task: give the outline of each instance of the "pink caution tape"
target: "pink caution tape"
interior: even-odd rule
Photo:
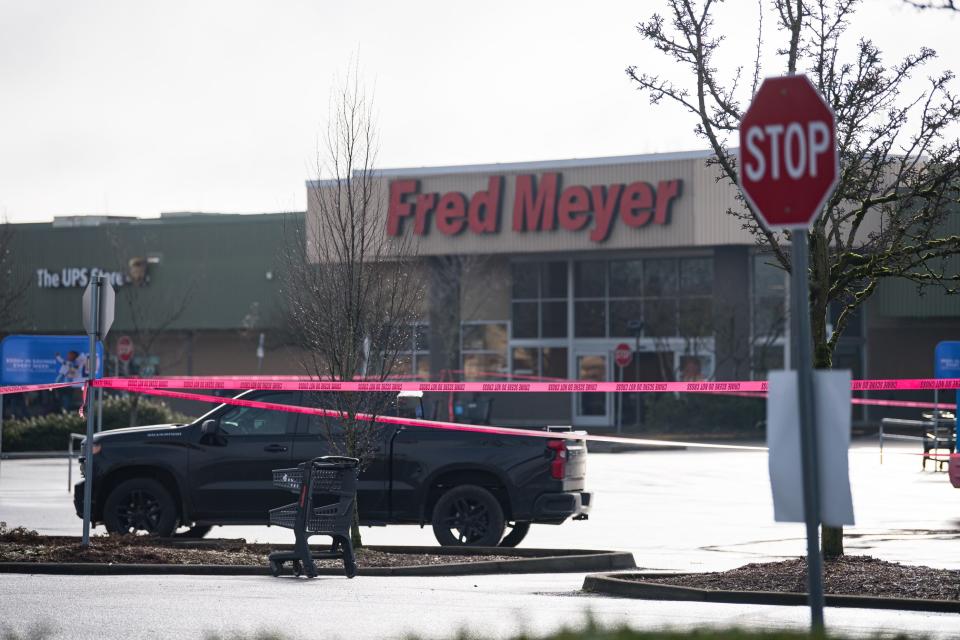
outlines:
[[[603,382],[581,381],[551,382],[424,382],[402,381],[371,382],[341,381],[320,381],[309,378],[274,380],[253,377],[241,379],[219,377],[168,378],[104,378],[94,382],[94,386],[127,390],[135,390],[144,388],[245,390],[249,389],[287,391],[391,392],[409,391],[438,392],[540,392],[555,393],[588,392],[766,392],[767,381],[721,382]]]
[[[286,378],[278,380],[261,377],[236,378],[216,376],[184,378],[104,378],[93,382],[94,386],[130,390],[146,388],[239,390],[243,389],[309,391],[376,392],[418,391],[427,392],[529,392],[548,393],[593,392],[633,393],[662,392],[724,393],[766,392],[768,383],[763,381],[699,382],[604,382],[582,381],[550,382],[425,382],[403,381],[370,382],[346,381],[322,381],[310,378]],[[893,380],[856,380],[851,383],[852,391],[886,391],[956,389],[960,388],[960,379],[897,379]]]
[[[43,384],[21,385],[14,385],[0,386],[0,395],[14,394],[47,390],[69,387],[74,387],[79,388],[85,382],[69,382],[67,383],[53,383]]]
[[[627,438],[612,436],[599,436],[573,432],[556,432],[538,431],[515,428],[475,425],[389,416],[375,416],[368,414],[356,414],[356,419],[369,422],[454,431],[553,439],[585,440],[589,441],[652,446],[767,451],[766,447],[754,446],[712,444]],[[344,417],[344,413],[336,410],[289,405],[237,398],[230,398],[157,389],[139,388],[132,391],[155,396],[282,411],[303,414],[339,418]]]

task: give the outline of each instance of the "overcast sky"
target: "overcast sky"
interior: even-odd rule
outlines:
[[[672,107],[651,107],[623,73],[628,63],[666,75],[679,73],[638,37],[634,25],[665,5],[659,0],[588,2],[579,1],[391,2],[335,2],[318,0],[146,2],[77,0],[0,0],[0,214],[12,221],[44,221],[60,215],[95,214],[154,216],[163,211],[265,212],[305,208],[305,180],[316,177],[311,170],[334,79],[358,56],[364,80],[375,89],[381,142],[380,167],[449,165],[621,155],[703,148],[692,132],[693,121]],[[926,44],[941,53],[939,68],[950,68],[960,57],[959,16],[940,12],[916,12],[897,0],[866,0],[852,31],[877,40],[891,61]],[[754,0],[731,0],[721,7],[720,25],[730,36],[721,63],[747,59],[754,44],[757,4]],[[767,67],[770,76],[782,71],[781,61],[772,56]],[[768,41],[773,43],[772,20],[768,20]]]

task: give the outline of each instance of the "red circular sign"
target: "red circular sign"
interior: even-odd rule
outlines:
[[[117,356],[122,362],[127,362],[132,358],[134,351],[134,345],[132,339],[127,336],[122,336],[118,339],[116,347]]]
[[[804,74],[765,79],[740,123],[739,137],[740,141],[739,176],[742,192],[769,229],[807,228],[818,215],[838,181],[839,163],[833,112]]]
[[[632,361],[632,352],[630,346],[625,343],[620,343],[615,348],[614,353],[615,363],[621,367],[625,367]]]

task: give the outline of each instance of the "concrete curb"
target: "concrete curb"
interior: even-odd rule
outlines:
[[[396,553],[419,553],[435,555],[516,555],[518,559],[474,562],[453,562],[446,564],[423,566],[379,567],[360,567],[356,574],[361,576],[457,576],[491,574],[551,573],[604,571],[636,568],[632,554],[625,552],[558,549],[518,549],[477,547],[466,549],[451,549],[439,547],[371,546],[370,549]],[[52,574],[65,575],[222,575],[242,576],[271,574],[267,566],[135,564],[0,562],[0,573]],[[318,575],[344,575],[341,568],[318,568]],[[278,551],[291,545],[269,545]]]
[[[634,579],[624,579],[624,575],[636,578],[651,578],[672,575],[690,575],[681,573],[621,573],[617,574],[595,574],[586,576],[582,590],[590,592],[622,597],[653,600],[666,600],[742,604],[778,605],[783,606],[807,606],[807,593],[796,593],[732,591],[711,590],[638,581]],[[960,601],[912,599],[868,596],[834,595],[826,594],[825,601],[826,606],[857,608],[909,610],[914,611],[960,613]]]

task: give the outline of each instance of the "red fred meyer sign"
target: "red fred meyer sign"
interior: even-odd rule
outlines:
[[[412,224],[414,235],[428,235],[432,227],[445,236],[456,236],[466,232],[479,235],[499,233],[503,223],[507,223],[514,233],[552,232],[558,230],[587,233],[591,241],[598,243],[606,241],[616,223],[633,228],[669,224],[672,203],[680,196],[682,183],[679,179],[659,181],[656,185],[642,181],[584,186],[580,185],[562,185],[560,173],[545,173],[538,175],[490,176],[486,188],[468,196],[458,191],[442,193],[421,192],[420,180],[401,179],[390,181],[387,226],[388,235],[401,236],[405,224]],[[514,180],[512,202],[504,203],[505,183],[509,179]],[[505,207],[509,207],[509,221],[502,220]]]
[[[765,79],[740,124],[740,184],[744,195],[769,229],[807,228],[818,215],[838,180],[839,167],[834,114],[805,75],[794,75]]]

